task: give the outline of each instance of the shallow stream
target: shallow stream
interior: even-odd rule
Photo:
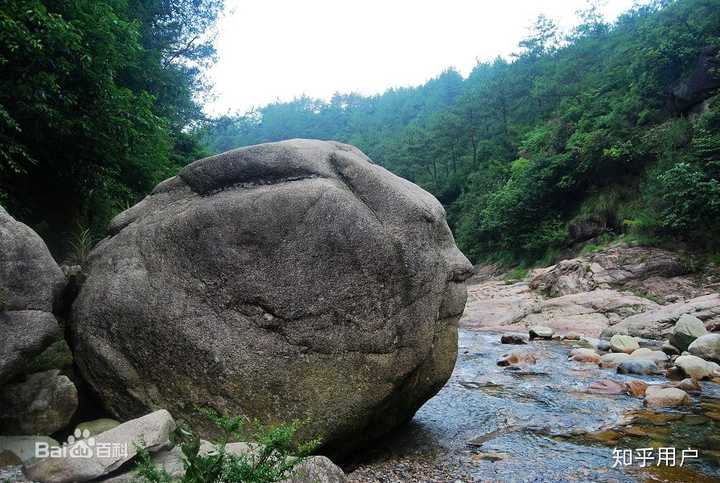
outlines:
[[[629,396],[588,394],[585,390],[590,383],[604,379],[619,381],[641,379],[649,383],[667,383],[665,376],[627,376],[615,374],[615,370],[567,360],[573,342],[534,341],[525,346],[501,345],[499,333],[471,331],[460,329],[459,354],[455,370],[445,387],[419,410],[413,421],[369,452],[350,479],[366,481],[372,478],[387,481],[421,481],[444,480],[457,481],[720,481],[720,384],[702,382],[702,394],[691,395],[694,403],[682,409],[644,410],[643,399]],[[526,348],[535,352],[538,362],[520,369],[498,367],[496,363],[504,353],[516,348]],[[615,465],[613,449],[651,448],[655,459],[651,461]],[[666,450],[666,460],[657,465],[658,448],[675,448],[676,466],[669,464],[672,451]],[[683,465],[679,466],[683,450],[698,450],[697,459],[689,451]]]

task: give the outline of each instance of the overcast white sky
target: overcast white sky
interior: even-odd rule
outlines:
[[[216,43],[218,62],[209,73],[216,97],[206,105],[206,112],[215,115],[230,112],[240,112],[277,100],[289,100],[302,94],[327,99],[335,92],[379,93],[391,87],[419,85],[449,67],[455,67],[466,76],[478,60],[487,60],[516,51],[518,42],[528,34],[528,28],[539,14],[543,13],[557,22],[561,28],[568,29],[577,23],[576,12],[587,4],[585,0],[227,0],[227,8],[219,23]],[[607,18],[612,19],[632,6],[634,0],[606,0],[602,8]]]

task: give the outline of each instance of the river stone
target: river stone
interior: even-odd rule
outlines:
[[[527,344],[527,339],[525,336],[518,334],[506,334],[501,336],[501,344],[522,345]]]
[[[655,362],[649,359],[636,359],[631,357],[630,359],[623,361],[618,365],[617,370],[618,374],[627,374],[648,375],[657,374],[659,370]]]
[[[588,387],[588,392],[595,394],[616,395],[623,394],[626,390],[625,384],[611,380],[602,380],[591,383]]]
[[[90,458],[73,457],[73,448],[79,445],[89,445],[83,439],[70,446],[66,455],[59,457],[49,457],[37,459],[26,465],[24,472],[29,479],[50,483],[59,483],[94,480],[113,471],[134,457],[137,453],[136,444],[141,444],[151,453],[171,446],[170,437],[176,426],[171,414],[165,410],[159,410],[140,418],[126,422],[112,429],[94,437],[94,447],[122,447],[127,451],[117,451],[109,456],[93,454]]]
[[[712,377],[720,372],[720,366],[715,363],[706,361],[693,355],[683,355],[674,360],[675,366],[681,369],[684,374],[697,380],[700,380]]]
[[[97,435],[114,428],[121,424],[120,422],[110,418],[101,418],[99,419],[83,422],[77,425],[77,429],[79,429],[82,433],[86,430],[89,431],[90,435]]]
[[[611,351],[619,353],[627,353],[629,354],[639,348],[639,344],[635,338],[627,335],[616,334],[615,336],[614,334],[610,340]]]
[[[692,378],[687,378],[682,380],[675,384],[674,386],[687,392],[701,392],[702,388],[701,384],[696,380]]]
[[[508,366],[522,364],[536,364],[536,359],[535,355],[531,352],[523,349],[518,349],[502,355],[500,360],[497,363],[498,366]]]
[[[706,360],[712,360],[710,361],[720,362],[720,333],[712,333],[710,334],[702,335],[692,342],[688,348],[688,352],[691,354]]]
[[[531,340],[536,339],[552,339],[554,333],[553,329],[549,328],[549,327],[537,325],[529,328],[529,336]]]
[[[681,352],[674,346],[668,341],[665,341],[661,347],[661,351],[670,356],[676,355],[680,355]]]
[[[78,367],[111,413],[120,420],[133,417],[159,406],[188,421],[201,436],[213,436],[217,429],[192,408],[211,402],[218,411],[269,421],[308,420],[299,437],[321,437],[327,450],[347,451],[408,421],[419,407],[442,387],[452,373],[457,353],[457,325],[467,297],[464,281],[472,274],[472,266],[455,245],[441,205],[430,193],[374,164],[355,147],[334,142],[293,140],[243,148],[194,162],[158,186],[142,202],[120,214],[110,223],[109,234],[90,254],[86,280],[72,308],[74,351]]]
[[[626,381],[625,385],[627,394],[631,396],[638,397],[644,397],[648,386],[648,384],[643,381],[634,379],[632,380]]]
[[[652,361],[656,363],[665,363],[669,359],[667,354],[661,351],[652,350],[648,348],[639,348],[631,353],[630,355],[632,359],[647,359]]]
[[[615,367],[626,360],[630,359],[630,355],[626,353],[609,353],[601,356],[600,361],[602,367],[607,368]]]
[[[646,405],[652,407],[672,407],[682,405],[689,404],[690,399],[687,393],[681,389],[662,387],[656,388],[651,385],[646,388],[645,403]]]
[[[32,357],[41,352],[59,336],[59,327],[53,313],[61,308],[61,298],[65,285],[64,275],[50,254],[43,240],[30,228],[14,219],[0,205],[0,332],[2,339],[0,346],[0,385],[21,374]]]
[[[51,434],[66,427],[77,409],[78,405],[78,393],[74,385],[67,376],[59,374],[60,370],[52,370],[30,375],[24,381],[4,386],[0,391],[0,433],[14,435],[39,434]]]
[[[6,451],[12,453],[24,463],[29,461],[36,456],[36,444],[43,444],[49,447],[59,447],[60,443],[54,439],[46,436],[0,436],[0,452]]]
[[[585,348],[576,348],[571,351],[569,359],[573,361],[587,363],[599,364],[601,361],[601,357],[594,350]]]
[[[699,318],[688,314],[681,316],[675,325],[670,336],[670,343],[681,351],[686,351],[691,343],[699,337],[707,334],[704,324]]]

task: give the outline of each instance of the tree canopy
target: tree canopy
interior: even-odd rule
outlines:
[[[466,79],[451,69],[420,87],[392,89],[381,95],[336,94],[329,102],[307,98],[270,104],[246,115],[222,117],[203,134],[213,152],[240,146],[295,137],[334,139],[357,145],[378,163],[428,189],[446,205],[460,247],[475,260],[536,261],[544,257],[549,260],[578,241],[578,226],[594,225],[607,234],[629,233],[646,240],[661,239],[684,240],[717,251],[720,228],[718,162],[720,101],[711,97],[717,90],[718,69],[711,69],[711,88],[702,97],[711,99],[692,110],[674,103],[673,90],[697,69],[699,55],[710,51],[710,59],[720,66],[720,0],[658,1],[632,8],[612,24],[605,22],[593,4],[579,14],[583,22],[563,37],[549,18],[539,17],[513,57],[478,64]]]
[[[203,148],[187,129],[203,117],[197,95],[203,88],[202,69],[214,58],[210,30],[222,6],[222,0],[6,0],[0,6],[0,201],[9,211],[38,230],[54,246],[80,223],[101,232],[111,215],[145,195],[155,183],[175,173],[178,167],[200,156]]]

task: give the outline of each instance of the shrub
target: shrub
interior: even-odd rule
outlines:
[[[138,462],[136,473],[139,481],[154,483],[167,483],[178,481],[185,483],[233,482],[262,483],[279,481],[288,478],[293,469],[300,463],[319,445],[319,440],[315,439],[301,444],[295,444],[295,436],[302,423],[297,421],[287,424],[265,427],[256,422],[248,425],[245,418],[220,415],[212,410],[203,410],[209,419],[221,430],[222,436],[215,446],[215,450],[206,454],[200,453],[200,439],[188,428],[180,426],[173,437],[182,451],[185,473],[182,478],[174,478],[163,469],[154,467],[151,455],[142,443],[138,446]],[[227,444],[231,441],[243,441],[257,442],[257,450],[239,454],[231,454],[227,452]]]

